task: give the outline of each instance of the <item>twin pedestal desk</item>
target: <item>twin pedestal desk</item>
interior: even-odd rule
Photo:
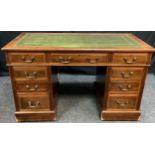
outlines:
[[[6,54],[7,64],[9,67],[16,109],[15,114],[17,121],[41,121],[56,120],[56,107],[58,83],[57,75],[58,73],[57,67],[61,66],[97,66],[97,71],[101,76],[97,80],[97,91],[100,95],[101,113],[100,111],[101,120],[138,120],[141,114],[140,109],[141,100],[146,76],[151,59],[151,56],[155,49],[133,35],[128,33],[22,33],[2,49]],[[104,77],[104,71],[106,67],[106,78],[102,78],[102,74]]]

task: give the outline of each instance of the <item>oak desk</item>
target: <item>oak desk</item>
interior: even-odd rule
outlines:
[[[103,68],[106,68],[106,78],[104,82],[101,75],[97,80],[99,84],[97,90],[100,95],[102,108],[101,109],[101,120],[138,120],[140,116],[140,106],[145,80],[147,73],[148,67],[150,64],[151,56],[155,49],[133,35],[132,34],[122,33],[117,34],[113,33],[23,33],[1,49],[5,52],[10,72],[14,95],[16,109],[15,116],[18,121],[28,121],[51,120],[56,120],[56,108],[57,86],[58,81],[57,78],[57,67],[62,66],[95,66],[98,68],[99,74],[104,75]]]

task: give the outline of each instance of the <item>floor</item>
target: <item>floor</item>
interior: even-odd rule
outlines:
[[[96,102],[96,98],[93,87],[94,89],[95,76],[91,75],[79,75],[61,74],[60,76],[59,74],[60,84],[61,88],[59,92],[58,107],[57,121],[53,121],[55,122],[64,123],[98,123],[113,122],[111,121],[101,121],[99,115],[99,110],[98,106]],[[8,77],[0,77],[0,122],[7,123],[7,122],[12,123],[17,122],[15,121],[14,112],[15,111],[13,97],[11,86],[10,78]],[[145,122],[149,123],[150,122],[155,122],[155,94],[154,96],[155,88],[155,77],[153,74],[149,73],[147,77],[143,95],[141,108],[142,112],[141,120],[139,121],[127,121],[129,122]],[[117,122],[119,121],[114,121]]]

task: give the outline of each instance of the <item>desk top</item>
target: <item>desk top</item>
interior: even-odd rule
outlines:
[[[91,50],[92,51],[149,51],[155,51],[155,49],[150,46],[135,36],[129,33],[22,33],[3,48],[1,49],[6,51],[13,50],[19,50],[23,51],[27,50],[40,51],[54,51],[79,51],[77,50],[83,51],[81,50],[87,51]]]

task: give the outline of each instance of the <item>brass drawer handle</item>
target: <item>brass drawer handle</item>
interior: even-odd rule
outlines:
[[[123,60],[124,60],[126,64],[132,64],[138,59],[135,57],[131,59],[127,58],[123,58]]]
[[[37,77],[37,71],[36,73],[35,71],[31,74],[27,72],[24,72],[26,78],[29,79],[33,79]]]
[[[40,87],[37,85],[35,85],[34,88],[31,88],[30,85],[26,85],[25,87],[30,91],[38,91],[36,90]]]
[[[31,63],[34,62],[35,58],[36,57],[32,56],[31,57],[27,55],[26,56],[22,56],[22,58],[21,58],[23,62],[27,63]]]
[[[98,63],[99,59],[98,58],[94,59],[89,58],[87,59],[88,63],[93,64]]]
[[[74,60],[70,57],[62,58],[64,57],[59,57],[58,62],[62,63],[63,64],[68,64],[72,62],[70,61]]]
[[[130,103],[127,101],[123,101],[125,102],[117,100],[116,103],[118,105],[122,107],[126,106],[126,105]]]
[[[40,102],[38,101],[34,102],[30,101],[27,102],[29,108],[37,108],[40,104]]]
[[[132,71],[131,70],[128,74],[124,72],[121,72],[122,77],[124,78],[128,78],[134,75],[134,72]]]
[[[127,91],[131,89],[132,87],[131,83],[130,85],[129,83],[126,87],[126,88],[121,85],[119,85],[119,87],[121,91]]]

